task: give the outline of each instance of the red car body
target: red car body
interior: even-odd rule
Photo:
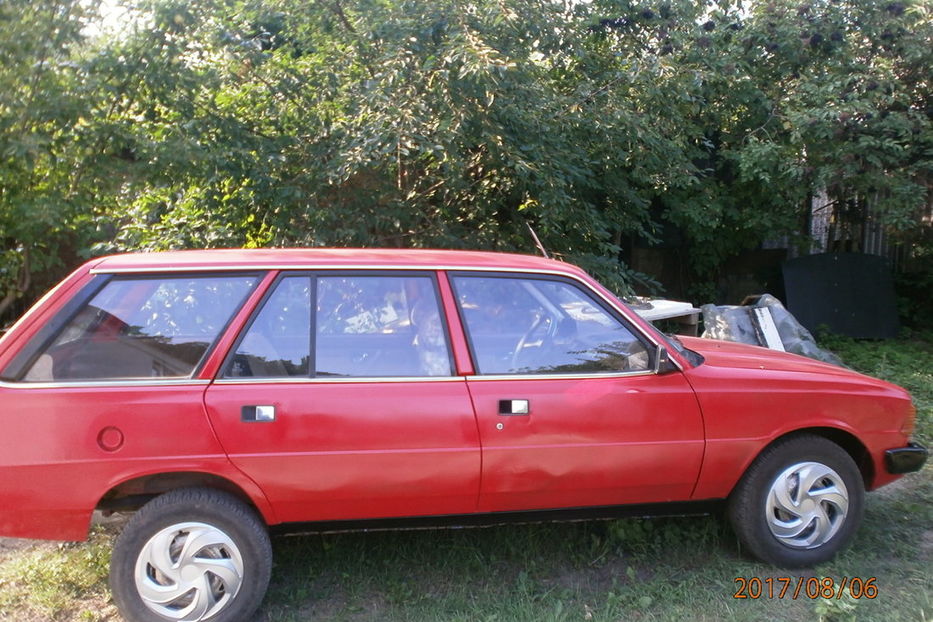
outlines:
[[[916,411],[904,389],[841,368],[762,348],[697,339],[672,340],[661,334],[581,270],[565,263],[521,255],[442,251],[298,249],[197,251],[113,256],[86,263],[50,292],[0,339],[0,536],[84,540],[94,511],[135,511],[114,544],[110,574],[112,596],[125,619],[135,622],[247,620],[262,600],[272,572],[271,528],[343,529],[374,520],[383,525],[427,521],[468,523],[628,509],[725,501],[737,537],[756,557],[783,566],[808,566],[827,560],[851,540],[862,516],[864,492],[922,467],[928,452],[909,440]]]
[[[257,509],[267,525],[300,522],[487,513],[700,500],[725,499],[762,450],[780,438],[804,431],[833,440],[853,457],[869,490],[897,479],[884,452],[908,447],[915,412],[908,393],[895,385],[801,357],[738,344],[683,338],[683,345],[703,357],[688,357],[580,269],[562,262],[527,256],[479,252],[314,249],[310,250],[216,250],[126,255],[95,259],[79,268],[37,304],[0,340],[0,422],[0,536],[84,540],[95,508],[121,509],[121,504],[187,485],[215,486],[231,491]],[[222,378],[220,369],[261,301],[281,274],[308,272],[427,274],[436,281],[453,360],[453,374],[431,378],[319,378],[295,380]],[[234,272],[254,274],[257,281],[193,373],[188,378],[74,382],[24,382],[6,375],[18,356],[93,279],[123,275],[221,274]],[[665,347],[673,367],[666,373],[605,374],[483,375],[478,373],[449,274],[544,275],[571,281],[624,320],[646,343]],[[274,405],[277,420],[259,425],[241,419],[243,404]],[[531,412],[524,416],[502,416],[500,400],[528,400]]]

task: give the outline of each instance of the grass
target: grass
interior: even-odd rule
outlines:
[[[808,571],[787,572],[747,559],[723,519],[714,516],[512,526],[481,529],[366,533],[275,538],[275,564],[270,590],[254,622],[342,621],[443,622],[683,620],[919,621],[933,619],[933,563],[933,467],[868,495],[865,520],[853,545],[831,562]],[[112,528],[99,528],[87,543],[76,545],[27,543],[25,550],[0,551],[0,620],[14,622],[64,621],[103,622],[118,619],[105,587]],[[933,336],[927,332],[888,342],[867,342],[825,337],[823,342],[857,370],[895,382],[911,390],[918,408],[917,437],[929,445],[933,433]],[[736,577],[770,579],[775,587],[784,576],[797,577],[876,579],[877,598],[812,599],[801,597],[735,599]]]
[[[109,599],[106,583],[113,533],[96,527],[86,543],[37,544],[0,558],[0,619],[21,622],[29,620],[76,620],[84,622],[95,622],[115,618],[113,607],[109,613],[101,604]]]

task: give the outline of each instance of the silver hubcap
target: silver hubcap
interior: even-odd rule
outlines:
[[[135,584],[142,601],[150,610],[166,619],[192,622],[206,620],[224,609],[236,595],[241,585],[243,576],[243,562],[239,550],[230,537],[214,526],[196,522],[187,522],[170,526],[158,532],[142,548],[135,567]]]
[[[771,533],[782,543],[792,548],[809,549],[823,545],[835,535],[844,523],[848,508],[848,493],[842,478],[832,469],[817,462],[804,462],[793,465],[778,475],[772,484],[766,501],[767,522]]]

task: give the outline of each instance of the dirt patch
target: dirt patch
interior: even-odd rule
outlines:
[[[61,543],[57,541],[37,540],[17,538],[0,537],[0,563],[4,562],[20,552],[44,548],[58,547]],[[104,516],[99,512],[95,512],[92,519],[92,524],[103,528],[106,532],[115,534],[120,531],[129,518],[128,514],[116,514],[109,516]]]
[[[554,573],[542,581],[544,585],[577,592],[607,592],[613,590],[619,585],[631,582],[626,572],[630,565],[625,559],[619,559],[608,563],[585,567],[562,566]],[[638,572],[637,567],[633,571]]]
[[[876,490],[871,492],[870,494],[880,497],[889,498],[896,498],[901,496],[904,490],[912,487],[914,478],[906,477],[901,477],[901,478]]]
[[[49,544],[40,541],[16,538],[0,538],[0,562],[3,562],[19,552]]]
[[[10,551],[15,551],[22,550],[30,546],[35,544],[35,541],[31,540],[15,538],[0,538],[0,553]]]

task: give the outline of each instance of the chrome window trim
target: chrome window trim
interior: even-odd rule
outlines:
[[[210,380],[186,378],[156,379],[125,379],[103,380],[86,380],[51,382],[32,382],[24,381],[16,382],[0,381],[0,388],[17,389],[49,389],[72,388],[103,388],[126,387],[175,386],[202,386],[210,384]]]
[[[585,374],[511,374],[456,376],[366,377],[329,377],[307,378],[279,378],[275,377],[261,378],[226,378],[214,380],[214,384],[232,385],[243,384],[306,384],[389,383],[422,382],[498,381],[507,380],[550,380],[615,378],[655,375],[654,369],[622,372],[593,373]]]
[[[314,378],[300,377],[232,378],[221,378],[214,380],[213,384],[228,385],[279,384],[337,384],[370,383],[445,382],[463,382],[466,377],[462,376],[435,376],[383,377],[362,377],[318,377]]]
[[[615,378],[623,378],[654,375],[657,373],[652,369],[623,372],[615,372],[601,373],[595,372],[584,374],[509,374],[483,375],[467,376],[468,381],[492,381],[515,380],[580,380],[606,378],[610,379]]]

